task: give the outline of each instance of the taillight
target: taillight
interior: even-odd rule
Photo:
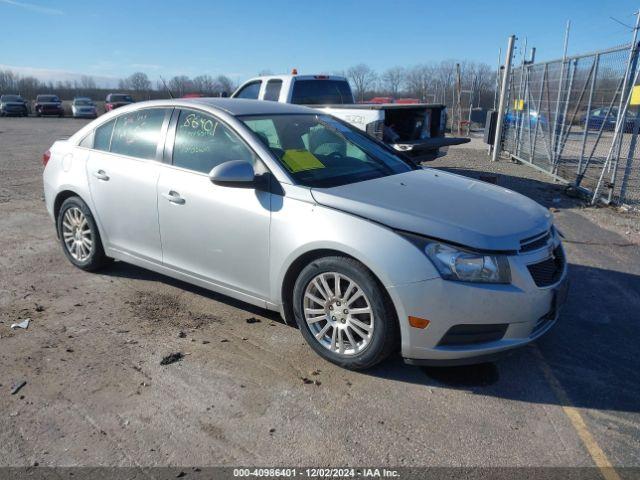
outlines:
[[[42,161],[45,168],[47,164],[51,157],[51,153],[50,150],[48,150],[43,153]]]

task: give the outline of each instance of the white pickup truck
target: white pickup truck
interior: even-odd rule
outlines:
[[[417,162],[431,160],[446,153],[446,147],[469,142],[467,138],[444,137],[447,120],[446,106],[440,104],[356,104],[348,81],[344,77],[328,75],[292,75],[263,76],[252,78],[240,86],[233,94],[233,98],[255,99],[304,105],[321,110],[345,121],[376,137],[396,150],[402,152]]]

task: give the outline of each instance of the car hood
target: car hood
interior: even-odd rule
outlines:
[[[61,106],[63,105],[59,102],[37,102],[36,105],[43,106]]]
[[[520,194],[504,188],[469,178],[432,169],[422,169],[405,173],[332,188],[312,188],[312,195],[318,204],[357,215],[396,229],[430,237],[481,250],[514,251],[519,250],[521,240],[541,233],[550,228],[552,221],[550,212],[539,204]]]
[[[12,101],[2,101],[4,102],[0,102],[1,103],[4,105],[11,106],[24,106],[25,104],[24,102]]]

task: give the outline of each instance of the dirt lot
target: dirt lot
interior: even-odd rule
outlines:
[[[432,165],[473,176],[496,171],[499,184],[522,192],[552,208],[566,240],[573,289],[558,326],[541,341],[495,364],[443,369],[409,367],[396,357],[370,372],[352,373],[320,360],[305,344],[298,331],[270,313],[120,262],[95,275],[71,267],[62,253],[42,200],[40,159],[43,151],[57,138],[72,134],[84,121],[68,119],[1,118],[0,129],[0,465],[165,465],[498,466],[590,466],[609,463],[617,467],[640,466],[640,227],[638,218],[607,209],[583,208],[579,201],[564,196],[561,188],[525,166],[502,162],[492,165],[479,142],[455,149]],[[189,354],[181,362],[161,367],[160,358],[176,350]],[[29,330],[10,330],[11,323],[30,317]],[[12,384],[28,382],[17,394],[11,395]]]

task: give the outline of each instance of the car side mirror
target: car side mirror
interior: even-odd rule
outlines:
[[[255,172],[251,163],[243,160],[234,160],[225,162],[214,167],[209,174],[209,178],[211,182],[217,185],[232,187],[254,187],[255,183]]]

